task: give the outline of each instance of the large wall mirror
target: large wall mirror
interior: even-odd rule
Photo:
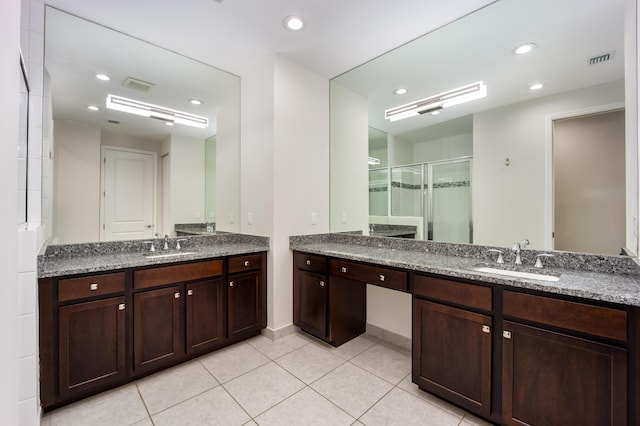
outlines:
[[[216,230],[238,232],[239,198],[240,91],[239,77],[51,7],[46,7],[45,57],[46,87],[50,87],[50,114],[44,118],[51,123],[52,202],[45,217],[51,217],[50,234],[54,242],[65,243],[147,238],[159,234],[175,235],[175,224],[215,224]],[[107,95],[114,95],[113,104],[124,108],[117,109],[107,108]],[[188,121],[195,121],[196,126],[182,124],[180,118],[186,115]],[[131,113],[132,102],[136,110],[143,109],[142,115]],[[201,122],[203,117],[209,122],[205,127]],[[99,79],[98,73],[110,78]]]
[[[637,254],[637,114],[635,53],[636,33],[635,13],[625,13],[626,0],[589,1],[573,0],[500,0],[360,66],[332,80],[331,106],[332,110],[332,176],[340,176],[341,182],[332,182],[331,229],[337,231],[355,227],[347,222],[347,212],[354,211],[349,202],[368,203],[368,223],[414,225],[418,238],[509,247],[515,242],[527,238],[534,249],[613,254]],[[384,111],[481,81],[486,87],[487,96],[455,105],[433,104],[415,116],[390,122]],[[533,49],[526,54],[516,54],[516,47],[529,43]],[[333,162],[342,153],[350,156],[350,162]],[[351,192],[334,197],[334,191]],[[396,89],[405,89],[406,93],[397,95]],[[349,186],[350,179],[359,181]]]

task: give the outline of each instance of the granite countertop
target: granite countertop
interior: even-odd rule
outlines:
[[[513,254],[506,248],[460,244],[438,243],[425,241],[403,240],[343,234],[322,234],[318,235],[290,237],[290,249],[298,251],[446,276],[481,281],[510,287],[527,289],[633,306],[640,307],[640,268],[632,257],[610,256],[563,252],[553,252],[554,258],[544,258],[545,268],[541,270],[533,268],[535,257],[541,251],[523,250],[522,255],[524,265],[517,268],[513,265]],[[485,266],[558,276],[557,282],[520,278],[476,271],[472,268]],[[488,249],[501,249],[505,258],[505,265],[495,263],[495,253],[489,253]]]
[[[154,239],[156,251],[150,253],[148,244],[144,244],[142,240],[78,244],[48,245],[43,247],[38,256],[38,278],[45,278],[86,273],[99,272],[154,265],[160,265],[195,260],[268,251],[269,247],[269,239],[265,237],[260,237],[248,235],[227,233],[219,235],[197,236],[182,238],[169,238],[169,251],[160,250],[163,239]],[[182,249],[178,251],[174,249],[177,239],[181,240]],[[175,253],[182,253],[176,256],[161,256]]]

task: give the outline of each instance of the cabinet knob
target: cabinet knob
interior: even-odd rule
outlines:
[[[188,296],[192,296],[193,295],[193,291],[194,290],[191,289],[187,290],[187,294]]]
[[[381,274],[379,276],[379,280],[384,282],[385,280],[385,275]]]
[[[230,281],[229,284],[230,287],[233,287],[234,285],[234,281]]]
[[[306,265],[309,266],[311,265],[311,260],[307,259],[306,261]]]
[[[512,333],[510,331],[504,330],[503,333],[503,337],[506,339],[511,339],[512,337]]]
[[[98,284],[96,283],[91,283],[90,285],[90,289],[91,291],[95,291],[98,290]]]
[[[118,305],[118,310],[123,310],[125,309],[125,305],[126,304],[122,303]]]
[[[174,292],[174,298],[176,299],[180,298],[180,292],[176,292],[175,294]]]
[[[347,268],[346,267],[342,267],[341,270],[344,274],[345,273],[347,272]]]
[[[489,334],[491,331],[490,326],[486,325],[483,325],[482,328],[482,332],[485,333]]]
[[[321,287],[324,287],[325,286],[325,282],[324,281],[320,281],[319,283]]]
[[[245,267],[248,267],[249,265],[249,261],[245,261],[244,264]]]

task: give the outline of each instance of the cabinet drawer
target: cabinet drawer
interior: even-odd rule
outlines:
[[[147,288],[160,285],[169,284],[198,279],[222,275],[223,271],[223,260],[209,260],[211,261],[198,262],[186,264],[166,266],[133,271],[133,285],[135,289]]]
[[[430,298],[442,301],[488,311],[492,311],[492,289],[488,287],[431,277],[416,275],[414,281],[414,294],[418,296]]]
[[[627,313],[621,310],[561,300],[540,296],[508,291],[504,291],[503,298],[503,314],[512,318],[518,318],[544,324],[622,341],[627,341]]]
[[[364,264],[333,259],[330,259],[330,274],[341,277],[364,282],[396,290],[407,291],[408,287],[408,280],[406,272],[392,269]]]
[[[297,269],[324,274],[326,270],[326,257],[317,255],[312,255],[304,253],[297,253],[297,251],[294,255],[294,268]]]
[[[58,301],[63,302],[104,295],[124,292],[125,288],[125,272],[118,272],[120,273],[103,274],[77,278],[63,279],[58,281]]]
[[[250,255],[234,257],[228,259],[228,270],[229,274],[234,273],[256,270],[261,268],[262,254],[253,254],[255,255]]]

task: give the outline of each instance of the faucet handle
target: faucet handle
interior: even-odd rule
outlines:
[[[536,255],[536,261],[534,265],[535,268],[543,268],[543,265],[541,259],[543,257],[554,257],[554,255],[546,253],[543,253]]]
[[[496,263],[500,264],[504,264],[504,259],[502,253],[502,251],[497,249],[489,249],[488,252],[494,252],[498,253],[498,257],[497,258]]]
[[[155,246],[153,241],[144,241],[143,244],[150,244],[150,248],[149,251],[151,252],[155,252]]]
[[[187,241],[187,239],[185,238],[181,238],[176,241],[176,250],[180,250],[182,248],[180,242],[183,241]]]

